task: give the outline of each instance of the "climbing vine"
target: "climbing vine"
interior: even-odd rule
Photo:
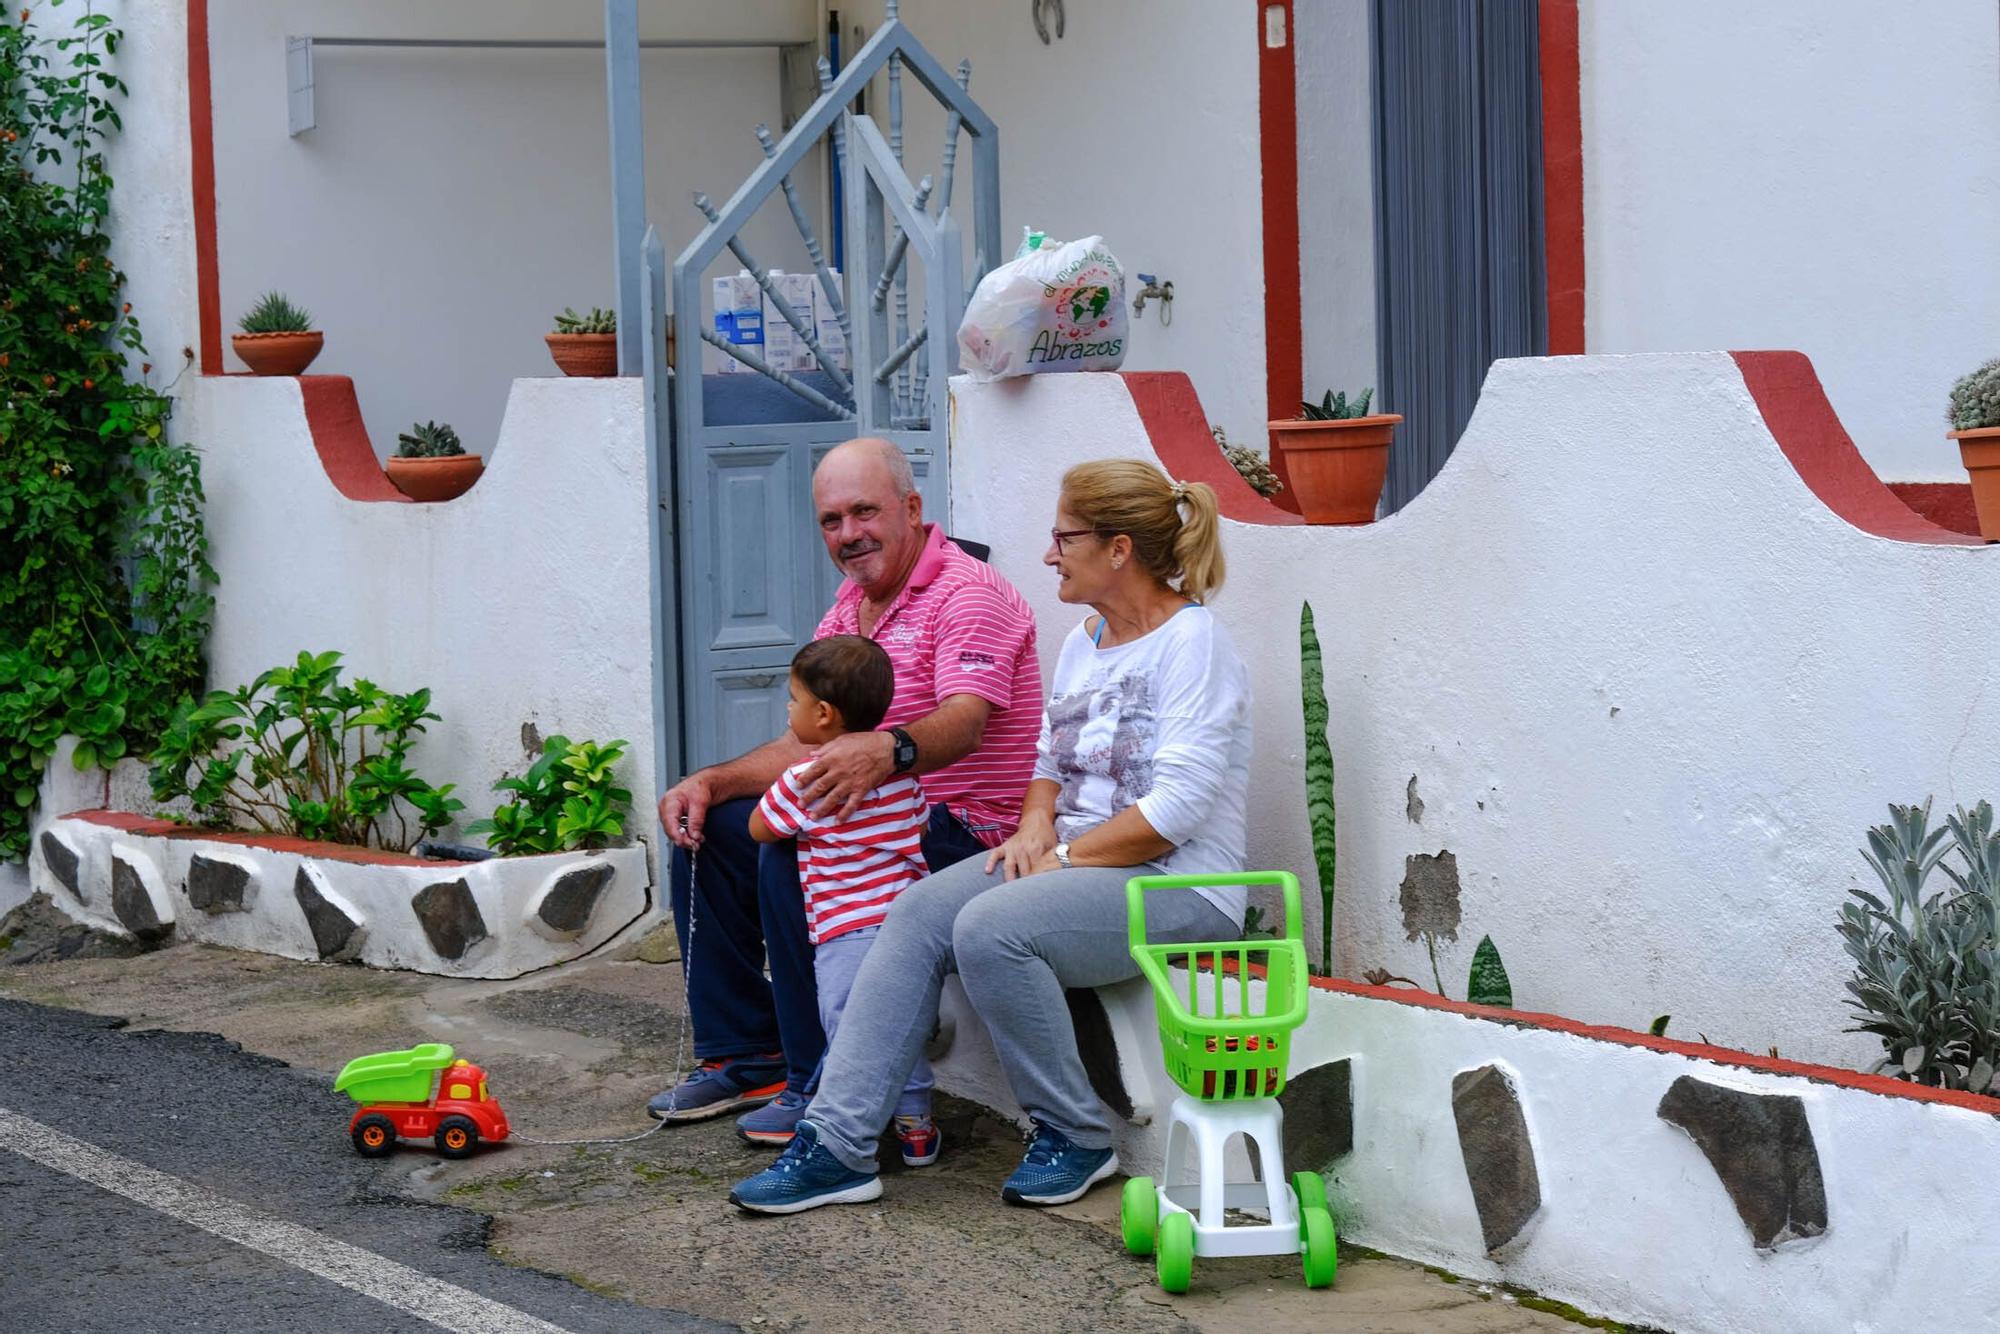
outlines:
[[[111,251],[107,224],[112,186],[102,147],[123,126],[115,103],[128,92],[113,68],[121,32],[87,3],[52,35],[38,30],[33,6],[0,16],[0,388],[0,764],[0,860],[22,857],[41,773],[63,732],[78,735],[77,765],[110,764],[127,752],[149,750],[182,702],[203,686],[213,571],[207,562],[198,453],[167,435],[172,398],[150,381],[154,371]]]

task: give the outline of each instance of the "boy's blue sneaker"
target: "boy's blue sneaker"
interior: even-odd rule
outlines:
[[[729,1194],[730,1201],[746,1211],[768,1214],[791,1214],[830,1204],[868,1202],[880,1197],[882,1190],[878,1175],[851,1170],[818,1142],[818,1129],[809,1121],[802,1121],[788,1145],[771,1167],[739,1183]]]
[[[776,1098],[762,1106],[737,1118],[736,1124],[739,1136],[753,1143],[780,1146],[790,1143],[811,1099],[788,1086]]]
[[[786,1087],[785,1064],[780,1054],[703,1060],[681,1083],[651,1098],[646,1109],[654,1119],[680,1122],[706,1119],[746,1107],[762,1105],[779,1095]]]
[[[1076,1145],[1059,1132],[1037,1121],[1034,1136],[1024,1160],[1003,1186],[1002,1197],[1008,1203],[1041,1206],[1064,1204],[1080,1198],[1090,1187],[1116,1173],[1119,1163],[1114,1149],[1086,1149]]]

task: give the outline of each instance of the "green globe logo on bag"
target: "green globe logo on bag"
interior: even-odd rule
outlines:
[[[1103,315],[1110,298],[1110,289],[1105,286],[1087,286],[1075,289],[1070,296],[1069,307],[1072,320],[1080,325],[1087,320],[1096,320]]]

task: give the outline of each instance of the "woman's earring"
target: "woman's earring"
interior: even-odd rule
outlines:
[[[1115,560],[1112,564],[1114,570],[1122,569],[1123,561],[1121,560]]]

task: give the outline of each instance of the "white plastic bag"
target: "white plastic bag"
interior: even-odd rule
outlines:
[[[977,381],[1036,373],[1118,369],[1129,337],[1122,268],[1098,235],[1063,244],[1031,233],[1015,259],[985,274],[969,302],[958,333],[962,369]]]

